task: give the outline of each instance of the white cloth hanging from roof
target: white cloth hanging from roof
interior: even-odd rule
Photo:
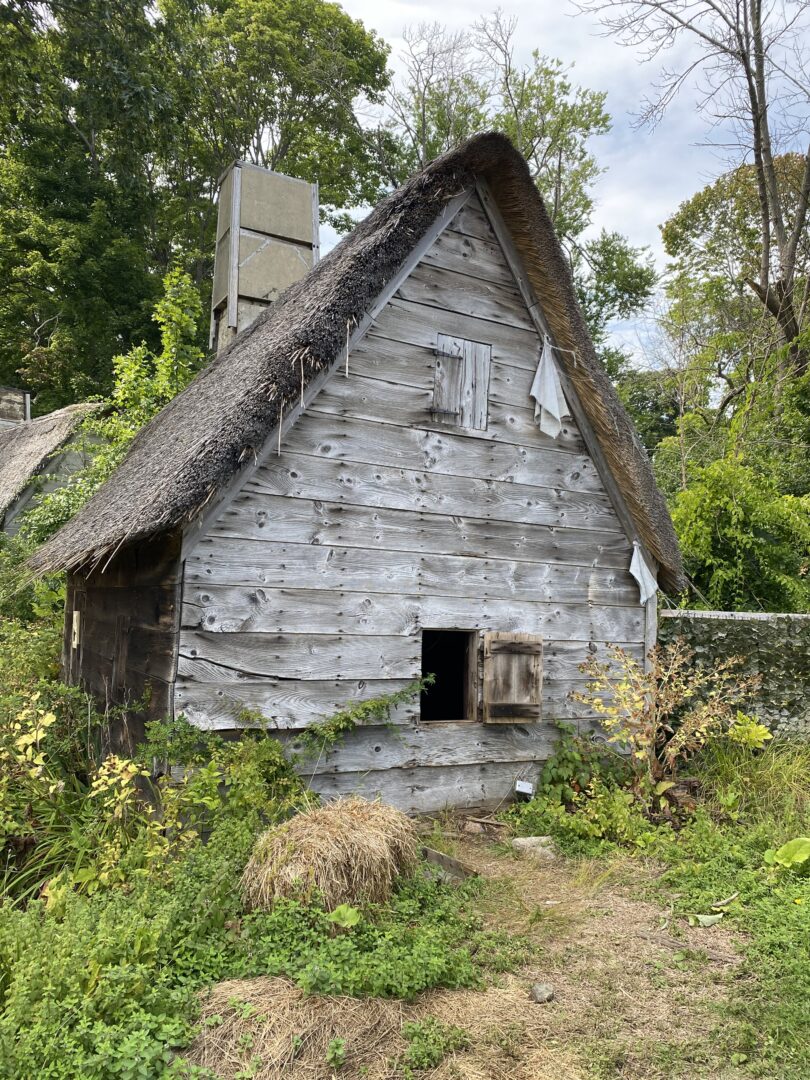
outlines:
[[[561,431],[563,418],[570,415],[562,388],[550,340],[545,338],[537,370],[529,394],[535,401],[535,421],[543,432],[555,439]]]
[[[629,571],[639,584],[641,605],[645,605],[650,598],[654,596],[658,589],[658,584],[644,558],[638,541],[634,541],[634,548]]]

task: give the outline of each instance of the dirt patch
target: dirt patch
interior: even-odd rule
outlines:
[[[406,1048],[401,1024],[429,1016],[462,1027],[471,1035],[469,1048],[450,1054],[437,1069],[421,1075],[437,1080],[575,1080],[615,1077],[625,1080],[736,1080],[745,1074],[729,1063],[731,1050],[722,1043],[722,1012],[731,982],[739,977],[738,938],[718,926],[696,929],[673,923],[661,908],[638,897],[656,870],[633,860],[610,862],[559,860],[546,864],[513,855],[483,838],[458,840],[453,851],[488,881],[481,907],[486,922],[533,938],[538,954],[527,968],[484,991],[433,991],[412,1004],[374,999],[308,997],[284,979],[269,978],[223,983],[203,1000],[204,1025],[189,1055],[191,1062],[208,1067],[225,1080],[248,1074],[258,1080],[333,1080],[392,1080],[403,1075],[397,1063]],[[535,981],[553,984],[554,1000],[541,1006],[530,1001],[529,989]],[[337,1074],[326,1058],[333,1039],[345,1040],[346,1062]]]
[[[456,848],[463,859],[498,886],[489,893],[487,917],[494,923],[531,936],[541,945],[539,961],[522,973],[527,980],[553,983],[556,1000],[543,1008],[546,1037],[579,1046],[592,1076],[617,1076],[631,1080],[654,1080],[682,1075],[717,1080],[743,1075],[724,1060],[728,1056],[717,1047],[717,1035],[730,984],[738,979],[739,937],[716,925],[709,928],[688,927],[660,907],[638,897],[657,869],[629,859],[610,862],[591,860],[538,863],[526,856],[514,857],[486,842],[459,841]]]

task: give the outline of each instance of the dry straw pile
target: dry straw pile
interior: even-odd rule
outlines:
[[[300,814],[285,823],[268,829],[258,840],[242,877],[243,898],[248,907],[267,911],[278,898],[309,899],[316,891],[320,892],[327,907],[331,909],[345,903],[385,902],[397,877],[412,873],[416,863],[418,846],[415,825],[405,814],[387,805],[352,796]]]
[[[530,1002],[524,980],[507,975],[500,986],[483,991],[430,991],[414,1003],[368,998],[309,996],[282,977],[223,982],[201,996],[203,1022],[186,1058],[190,1064],[213,1070],[222,1080],[236,1080],[249,1074],[256,1080],[366,1080],[403,1080],[402,1058],[408,1045],[402,1034],[403,1022],[435,1017],[443,1023],[462,1027],[472,1039],[469,1049],[452,1053],[435,1069],[417,1075],[434,1080],[582,1080],[586,1075],[576,1064],[569,1039],[560,1035],[555,1012]],[[345,1043],[346,1063],[338,1072],[327,1061],[328,1046],[334,1038]],[[576,1022],[581,1024],[581,1013],[576,1011]]]

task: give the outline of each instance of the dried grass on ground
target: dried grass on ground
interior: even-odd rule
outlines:
[[[353,796],[297,815],[287,822],[269,829],[258,839],[242,878],[243,896],[249,907],[268,911],[278,898],[306,898],[319,890],[327,907],[334,908],[343,903],[356,904],[387,901],[397,877],[411,874],[416,864],[418,843],[414,823],[402,812],[380,802],[372,802]]]
[[[503,985],[482,992],[438,991],[423,995],[416,1004],[377,999],[310,997],[282,978],[263,978],[222,983],[203,1001],[203,1017],[209,1019],[187,1057],[192,1063],[212,1069],[223,1080],[233,1080],[252,1063],[257,1064],[252,1080],[331,1080],[336,1071],[327,1063],[327,1052],[331,1039],[345,1039],[346,1063],[338,1074],[348,1080],[403,1080],[396,1061],[408,1047],[401,1033],[403,1023],[432,1016],[447,1024],[462,1026],[472,1036],[470,1049],[449,1055],[439,1067],[423,1075],[438,1080],[585,1080],[571,1056],[549,1038],[539,1005],[529,1011],[524,980],[509,977]]]
[[[193,1063],[211,1066],[223,1080],[233,1080],[240,1071],[259,1060],[254,1080],[332,1080],[335,1071],[325,1062],[331,1039],[346,1039],[347,1062],[337,1075],[349,1080],[402,1080],[395,1063],[407,1046],[401,1034],[402,1022],[433,1016],[468,1030],[471,1046],[448,1056],[437,1069],[424,1074],[426,1080],[599,1080],[609,1077],[630,1080],[739,1080],[747,1074],[722,1047],[723,1010],[731,982],[739,980],[739,938],[721,926],[690,928],[639,896],[656,870],[633,859],[614,863],[562,860],[542,864],[515,857],[482,838],[452,843],[453,852],[489,881],[482,904],[485,920],[502,929],[533,937],[540,951],[529,967],[484,991],[431,991],[412,1003],[366,999],[308,997],[285,980],[269,978],[221,984],[203,1002],[204,1017],[222,1017],[222,1023],[204,1027],[190,1053]],[[534,981],[551,982],[556,993],[552,1003],[537,1006],[529,999],[528,989]],[[293,1035],[302,1039],[297,1055],[292,1058]],[[237,1005],[249,1001],[255,1011]]]

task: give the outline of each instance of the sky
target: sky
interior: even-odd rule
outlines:
[[[594,227],[620,231],[636,245],[649,247],[660,269],[666,264],[658,228],[678,205],[723,170],[716,151],[705,145],[707,122],[696,110],[696,95],[688,91],[676,100],[657,129],[634,130],[632,114],[656,77],[655,67],[641,63],[633,51],[605,37],[595,16],[577,14],[568,0],[512,0],[502,5],[505,15],[518,17],[517,59],[528,62],[532,49],[574,65],[573,81],[588,88],[607,92],[607,109],[614,121],[610,134],[592,139],[590,146],[600,166],[606,170],[597,183]],[[438,21],[454,29],[464,28],[480,17],[491,14],[496,4],[491,0],[445,0],[440,6],[413,0],[339,0],[346,11],[377,32],[390,44],[393,67],[402,48],[402,27],[422,22]]]
[[[505,16],[518,18],[516,61],[527,64],[533,50],[573,65],[572,82],[607,94],[606,108],[612,119],[612,131],[591,140],[589,147],[603,171],[596,185],[593,224],[587,235],[603,228],[625,234],[634,245],[649,249],[659,272],[667,265],[659,228],[683,201],[726,170],[717,150],[707,143],[708,119],[699,112],[697,90],[687,87],[679,94],[655,129],[635,127],[634,116],[643,97],[651,94],[658,70],[654,64],[642,62],[640,55],[605,36],[596,16],[577,13],[570,0],[509,0],[501,5]],[[346,11],[382,36],[391,47],[390,65],[397,71],[404,27],[422,22],[439,22],[453,29],[462,29],[494,11],[498,0],[445,0],[440,6],[415,0],[339,0]],[[626,349],[642,367],[651,361],[654,320],[644,316],[610,326],[612,342]],[[672,66],[686,59],[685,43],[668,54],[665,61]],[[322,232],[322,251],[327,251],[338,239],[327,225]]]

